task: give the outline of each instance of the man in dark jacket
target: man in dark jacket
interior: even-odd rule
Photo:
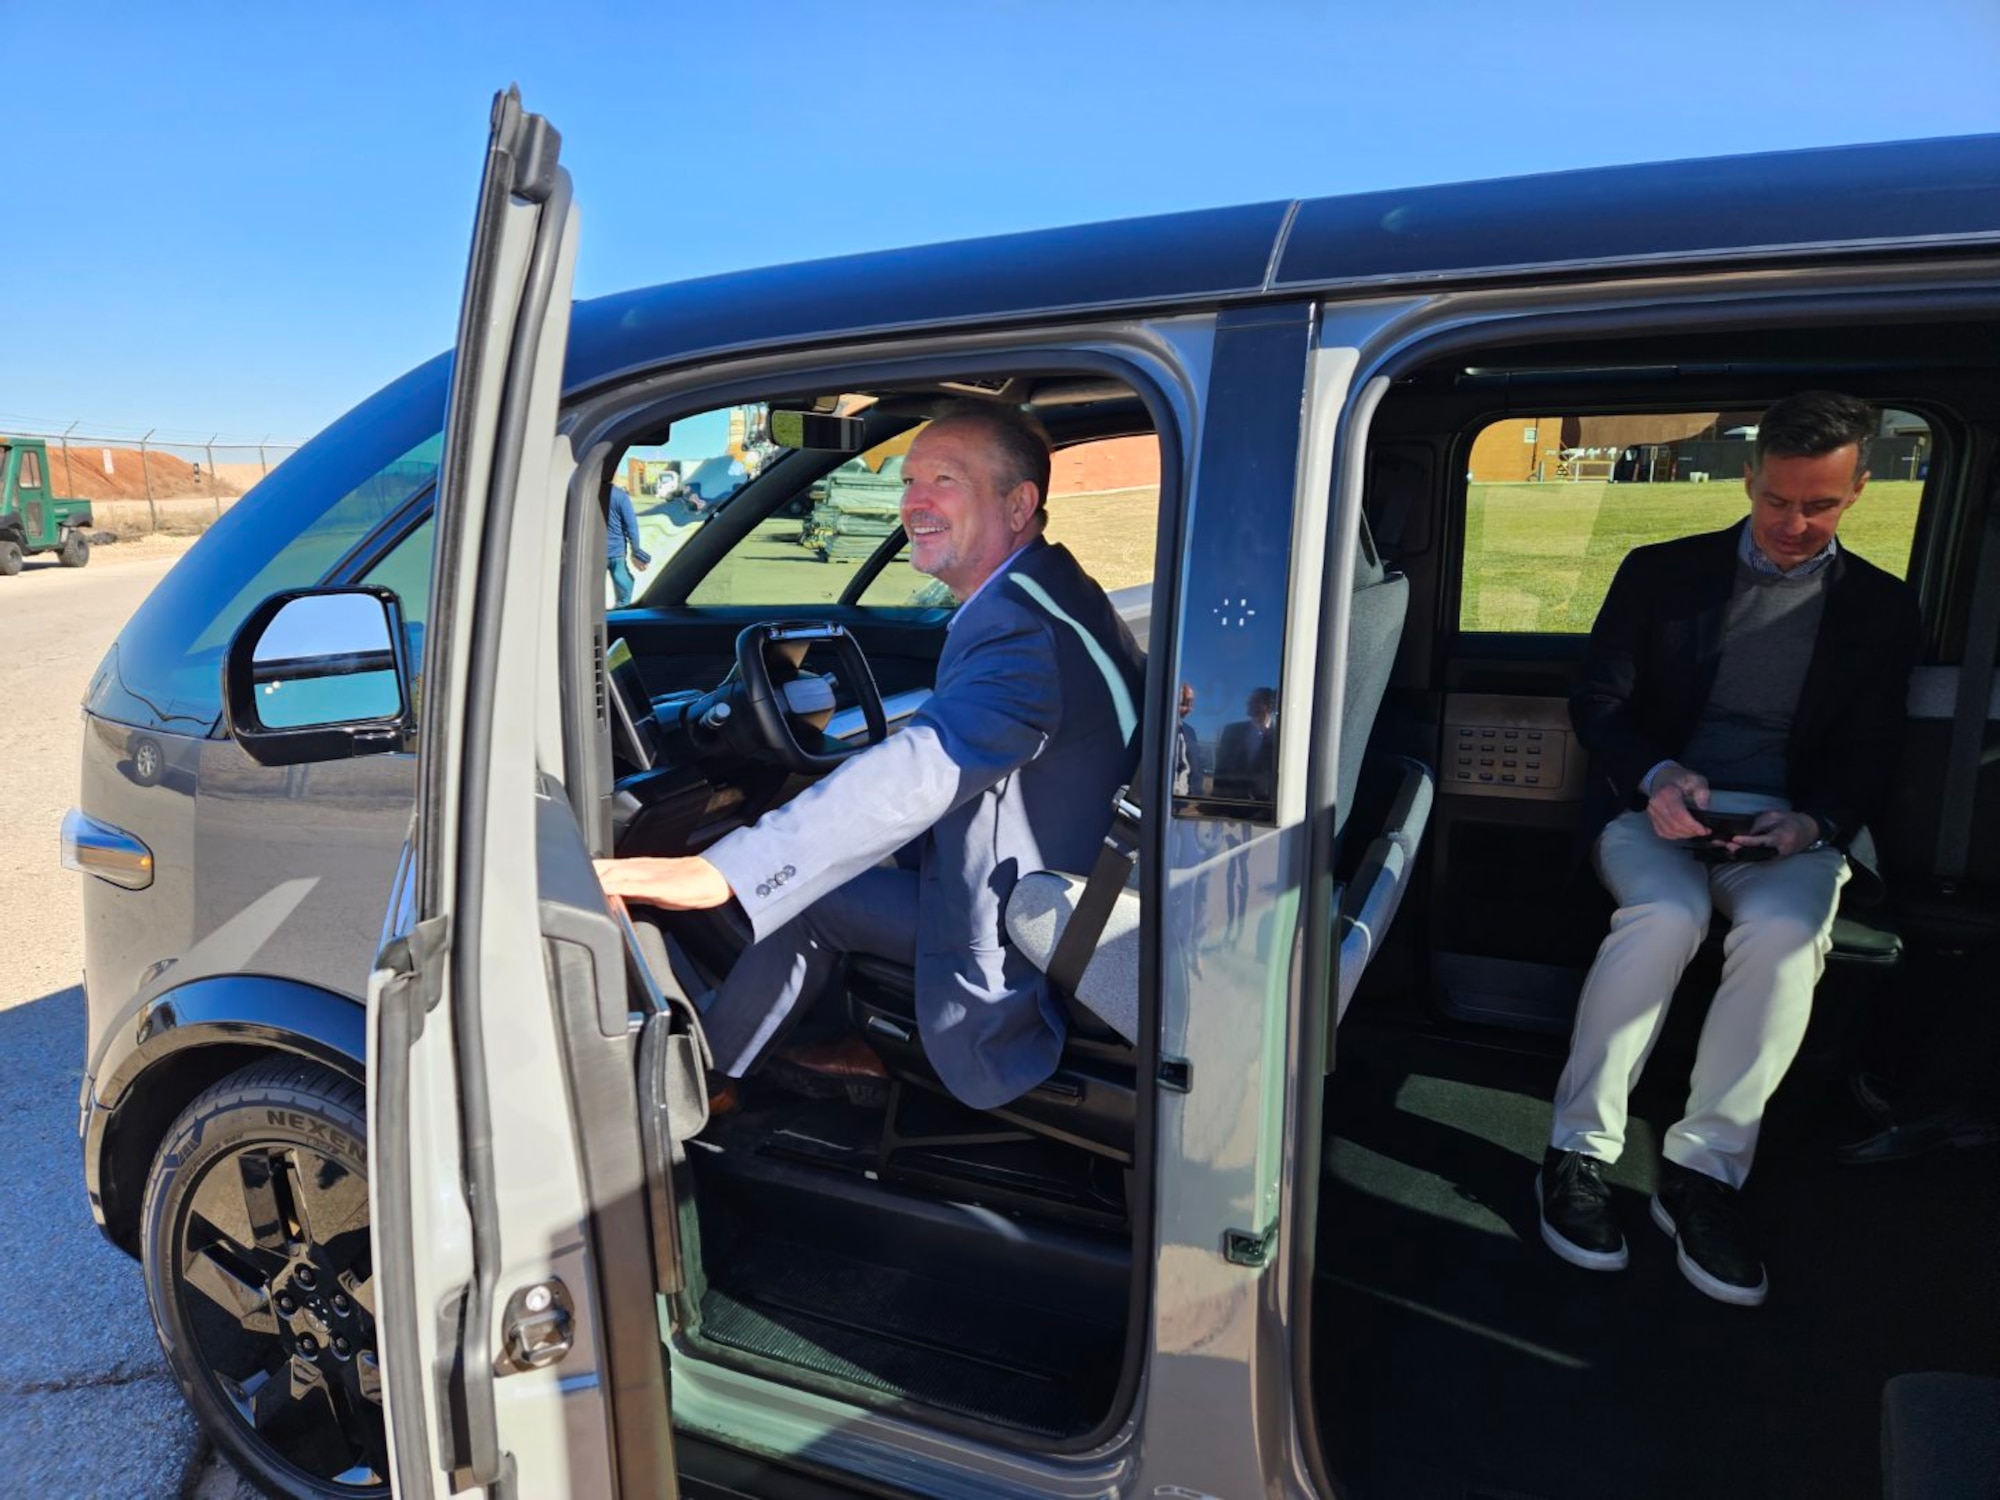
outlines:
[[[1622,1269],[1628,1256],[1601,1172],[1623,1148],[1629,1094],[1658,1035],[1678,980],[1718,908],[1731,923],[1721,982],[1701,1034],[1685,1115],[1667,1131],[1652,1218],[1676,1239],[1680,1269],[1701,1292],[1738,1306],[1762,1303],[1768,1280],[1740,1219],[1735,1198],[1750,1169],[1764,1108],[1800,1047],[1850,861],[1874,878],[1865,822],[1880,802],[1895,764],[1919,630],[1913,591],[1836,544],[1835,531],[1867,483],[1867,448],[1878,418],[1861,400],[1811,391],[1777,403],[1760,422],[1755,461],[1745,469],[1751,515],[1733,528],[1638,549],[1623,561],[1593,628],[1584,685],[1571,701],[1578,737],[1593,759],[1594,864],[1619,906],[1581,995],[1568,1064],[1557,1087],[1551,1141],[1537,1184],[1544,1241],[1563,1259],[1592,1270]],[[1725,836],[1706,819],[1728,812],[1752,817],[1748,829]]]
[[[607,564],[614,590],[614,608],[629,605],[634,589],[633,566],[643,571],[650,565],[651,557],[640,544],[637,517],[629,493],[621,486],[613,485],[610,490],[610,502],[607,520]]]

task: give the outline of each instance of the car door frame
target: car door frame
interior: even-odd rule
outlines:
[[[555,436],[577,240],[577,215],[555,132],[508,91],[495,100],[448,405],[422,694],[417,816],[370,995],[370,1168],[377,1304],[394,1486],[405,1497],[484,1486],[492,1493],[676,1493],[664,1351],[656,1331],[605,1317],[615,1281],[656,1279],[643,1206],[629,1004],[618,934],[592,878],[584,839],[543,768],[563,766],[559,710],[535,694],[549,683],[564,492],[572,463]],[[524,817],[535,853],[520,860]],[[563,1088],[521,1087],[557,1074]],[[567,963],[555,950],[565,942],[583,954]],[[506,1024],[486,1025],[489,1002]],[[588,1089],[591,1109],[570,1107]]]
[[[951,368],[1036,369],[1073,363],[1096,374],[1123,374],[1152,409],[1165,455],[1170,445],[1192,464],[1207,392],[1210,319],[1175,313],[1158,320],[1116,310],[1095,321],[1064,320],[996,333],[951,328],[899,339],[768,354],[635,379],[577,402],[564,418],[583,476],[601,469],[637,429],[657,423],[664,411],[710,409],[805,376],[855,386],[893,378],[923,378]],[[1129,1413],[1145,1389],[1147,1338],[1133,1338],[1110,1419],[1099,1431],[1053,1450],[1044,1445],[1006,1460],[1012,1479],[983,1489],[956,1470],[979,1468],[977,1454],[1005,1447],[942,1414],[917,1424],[861,1409],[818,1440],[808,1461],[817,1469],[852,1475],[884,1472],[888,1466],[933,1476],[909,1486],[924,1493],[1005,1493],[1046,1453],[1049,1483],[1115,1486],[1131,1464]],[[704,1361],[690,1361],[675,1372],[675,1409],[687,1438],[726,1442],[752,1426],[775,1448],[800,1415],[825,1411],[826,1398],[771,1378]],[[584,608],[566,614],[562,661],[570,702],[592,702],[592,677],[603,648],[603,614]],[[1155,1186],[1151,1172],[1134,1173],[1129,1210],[1135,1229],[1130,1326],[1142,1329],[1153,1303],[1147,1256]],[[1184,490],[1163,456],[1162,500],[1155,531],[1161,598],[1171,594],[1170,561],[1178,555],[1175,494]],[[598,507],[575,498],[593,488],[586,481],[573,489],[566,550],[582,556],[602,556],[603,521]],[[682,622],[713,630],[720,618],[771,618],[786,607],[681,605],[663,607],[660,629]],[[580,812],[601,801],[611,786],[608,762],[568,788]],[[574,714],[572,764],[585,767],[592,740],[608,745],[608,729]],[[797,611],[802,617],[850,619],[860,626],[879,612],[862,605],[825,605]],[[1146,757],[1161,753],[1164,709],[1150,700],[1143,714]],[[1137,1123],[1139,1162],[1149,1161],[1153,1111],[1142,1105]],[[1140,1041],[1140,1076],[1157,1071],[1154,1038]],[[1141,881],[1158,880],[1159,861],[1141,859]],[[1164,693],[1165,675],[1149,674],[1147,694]],[[940,643],[949,611],[933,611]],[[1160,890],[1147,883],[1145,899],[1158,901]]]
[[[1979,274],[1991,260],[1958,264],[1908,254],[1880,265],[1844,263],[1836,256],[1788,270],[1782,286],[1769,285],[1754,269],[1649,267],[1643,276],[1608,266],[1603,277],[1581,282],[1520,280],[1469,290],[1413,291],[1399,312],[1362,341],[1356,391],[1438,359],[1524,341],[1582,339],[1613,325],[1622,332],[1665,333],[1677,327],[1823,320],[1864,310],[1879,317],[1902,302],[1920,306],[1940,298],[1992,302],[1992,282]],[[1457,631],[1458,577],[1463,547],[1463,511],[1447,508],[1420,527],[1433,579],[1412,591],[1412,615],[1398,671],[1413,664],[1421,671],[1430,754],[1441,753],[1445,664]],[[1302,1444],[1301,1460],[1314,1476],[1318,1493],[1338,1493],[1322,1444],[1313,1368],[1314,1247],[1308,1231],[1291,1253],[1291,1304],[1294,1327],[1292,1386]],[[1323,1150],[1324,1107],[1318,1088],[1305,1088],[1296,1096],[1288,1139],[1286,1215],[1307,1226],[1315,1219]],[[1344,414],[1334,463],[1339,477],[1328,535],[1328,577],[1352,555],[1342,553],[1362,501],[1371,441],[1366,411]],[[1323,888],[1314,891],[1298,990],[1308,996],[1337,980],[1338,934],[1318,924],[1333,886],[1330,861],[1315,853],[1312,873]],[[1301,1056],[1336,1056],[1321,1014],[1307,1007],[1301,1018]],[[1323,616],[1322,660],[1332,662],[1345,621],[1332,601]],[[1335,770],[1330,742],[1313,764],[1314,798],[1330,798]],[[1355,305],[1332,291],[1321,312],[1329,323]],[[1316,707],[1322,709],[1337,691],[1332,672],[1321,674]],[[1418,930],[1427,915],[1426,880],[1414,889]],[[1927,521],[1920,521],[1918,555],[1936,546]],[[1371,287],[1359,307],[1366,310],[1386,293]]]

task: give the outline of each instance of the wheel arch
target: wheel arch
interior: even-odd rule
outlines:
[[[173,1122],[192,1100],[218,1081],[258,1061],[287,1054],[323,1067],[333,1074],[365,1085],[365,1008],[357,998],[275,976],[231,975],[193,981],[148,1001],[116,1034],[100,1059],[84,1122],[85,1177],[93,1214],[109,1239],[136,1258],[141,1202],[153,1160]]]

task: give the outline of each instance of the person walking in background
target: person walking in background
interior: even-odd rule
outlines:
[[[623,487],[615,484],[610,487],[610,501],[607,522],[607,566],[614,590],[614,607],[623,607],[631,602],[634,587],[633,568],[644,571],[653,560],[640,544],[637,517],[630,495]]]

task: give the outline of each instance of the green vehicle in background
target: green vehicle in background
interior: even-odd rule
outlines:
[[[94,520],[90,501],[55,497],[50,490],[46,444],[40,439],[0,437],[0,576],[12,576],[20,572],[25,555],[55,551],[64,567],[82,567],[89,561],[90,545],[86,532]]]

